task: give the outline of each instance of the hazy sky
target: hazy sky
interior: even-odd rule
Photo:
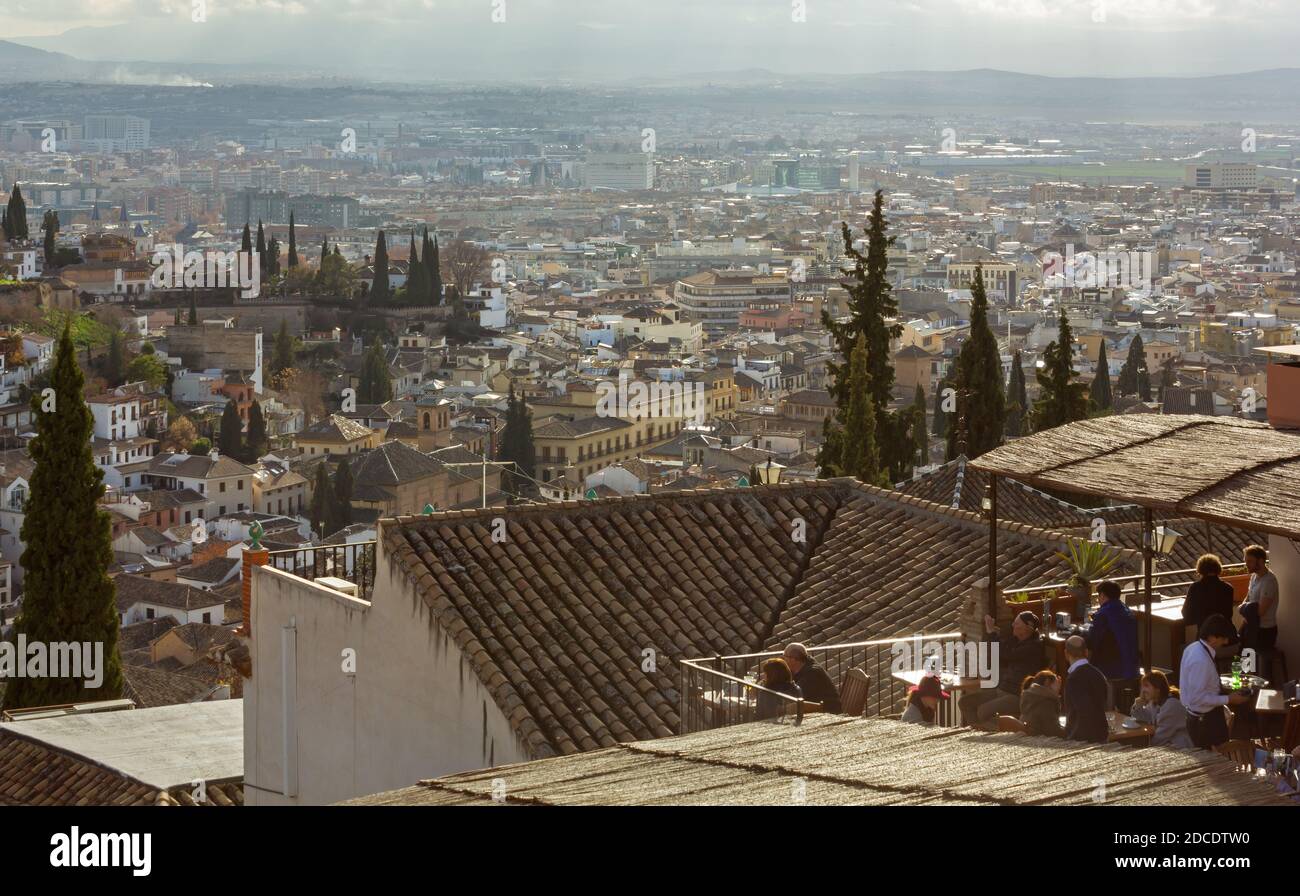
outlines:
[[[404,69],[433,77],[572,77],[590,80],[638,78],[752,68],[791,72],[996,68],[1052,75],[1214,74],[1293,66],[1300,29],[1300,0],[205,0],[0,0],[1,29],[18,41],[90,59],[228,63],[275,62],[361,76]],[[192,20],[202,4],[207,20]]]

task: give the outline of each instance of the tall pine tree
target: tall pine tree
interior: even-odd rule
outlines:
[[[866,252],[857,248],[847,223],[840,223],[846,257],[853,263],[847,284],[849,320],[841,323],[824,310],[823,323],[844,363],[829,362],[828,369],[832,382],[830,392],[839,410],[847,414],[853,398],[849,386],[851,358],[861,336],[866,354],[866,370],[872,408],[872,429],[877,441],[875,451],[883,468],[895,478],[902,479],[911,466],[916,440],[910,431],[912,419],[911,413],[895,414],[888,411],[895,379],[890,348],[891,341],[902,334],[902,325],[894,322],[899,309],[888,278],[888,251],[895,239],[886,233],[888,225],[883,212],[884,194],[877,190],[866,229]],[[841,452],[858,450],[837,439],[828,439],[819,453],[819,464],[825,476],[829,469],[846,470],[847,459]]]
[[[337,531],[352,524],[353,519],[352,498],[353,481],[348,462],[345,458],[339,465],[334,475],[332,511],[333,519],[333,531]]]
[[[19,676],[8,681],[4,696],[4,710],[115,699],[122,695],[123,679],[117,638],[119,625],[115,584],[107,573],[114,560],[110,517],[97,503],[104,493],[103,472],[95,465],[91,445],[93,418],[82,396],[84,378],[78,366],[68,320],[59,339],[50,375],[52,402],[40,391],[33,391],[31,406],[37,434],[27,448],[34,465],[30,481],[31,490],[20,534],[26,546],[19,561],[25,572],[23,605],[14,629],[30,643],[79,642],[103,646],[102,683],[95,689],[83,679]]]
[[[7,229],[8,238],[15,241],[25,240],[29,238],[26,204],[19,184],[15,183],[6,207],[7,217]]]
[[[299,262],[297,251],[296,232],[294,213],[291,209],[289,220],[288,251],[287,267],[290,269],[296,268]]]
[[[237,459],[244,456],[244,449],[242,437],[242,421],[236,403],[233,399],[228,399],[220,420],[218,446],[220,453]]]
[[[875,405],[872,398],[866,334],[861,334],[849,356],[849,364],[845,381],[848,403],[836,411],[834,424],[830,427],[818,462],[824,476],[851,476],[869,484],[888,486],[888,471],[883,468],[877,442],[877,422]]]
[[[1129,396],[1136,395],[1143,401],[1151,401],[1151,391],[1150,378],[1143,341],[1140,332],[1136,332],[1130,344],[1129,350],[1114,388],[1120,395]]]
[[[1001,444],[1005,427],[1005,389],[999,349],[988,320],[989,307],[981,264],[977,264],[971,287],[972,303],[970,332],[962,346],[955,366],[953,387],[956,391],[956,420],[949,421],[947,455],[949,460],[955,459],[960,452],[959,441],[963,440],[966,457],[976,458]]]
[[[1097,411],[1109,411],[1113,409],[1113,400],[1105,339],[1101,342],[1095,377],[1090,388],[1090,398]]]
[[[373,262],[373,280],[369,295],[372,304],[381,305],[386,303],[390,296],[388,257],[384,231],[380,230],[377,237],[376,246]]]
[[[273,378],[285,370],[294,366],[294,345],[292,336],[288,333],[287,318],[282,318],[281,323],[274,340],[270,373]]]
[[[1033,408],[1033,423],[1036,433],[1088,417],[1089,401],[1084,384],[1072,382],[1077,375],[1073,368],[1073,339],[1066,312],[1062,309],[1059,316],[1058,339],[1049,344],[1043,353],[1044,367],[1038,371],[1039,397]]]
[[[241,245],[241,251],[245,254],[252,254],[252,241],[250,228],[247,220],[242,230]]]
[[[309,508],[309,516],[312,528],[320,538],[326,537],[333,532],[329,528],[332,522],[332,512],[334,499],[327,467],[327,462],[322,461],[317,467],[313,482],[312,496]]]
[[[248,418],[248,431],[243,456],[243,461],[250,464],[255,462],[269,450],[269,440],[266,422],[260,403],[254,399],[250,407]]]
[[[376,337],[363,360],[357,397],[358,402],[364,404],[381,404],[393,398],[391,379],[386,358],[386,352],[380,339]]]
[[[532,430],[532,414],[523,398],[517,397],[512,383],[508,395],[506,420],[496,458],[506,464],[502,474],[502,487],[510,495],[527,494],[531,489],[531,480],[535,475],[535,452]]]

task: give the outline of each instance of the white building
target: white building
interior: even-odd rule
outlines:
[[[584,185],[590,188],[597,188],[630,191],[647,190],[654,188],[654,153],[642,152],[620,153],[588,153],[584,173]]]

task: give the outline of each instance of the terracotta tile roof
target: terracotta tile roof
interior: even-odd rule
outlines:
[[[373,435],[373,429],[339,414],[331,414],[329,417],[302,430],[296,437],[298,441],[344,443],[361,440]]]
[[[127,664],[124,657],[123,671],[124,679],[123,696],[133,700],[139,707],[148,708],[189,703],[204,698],[214,687],[200,678],[171,669]]]
[[[904,632],[953,630],[972,583],[984,575],[988,531],[979,516],[841,478],[771,487],[670,492],[603,500],[443,513],[380,522],[380,538],[444,629],[449,632],[533,756],[542,757],[669,735],[678,730],[678,658],[753,652],[791,637],[818,645]],[[1060,578],[1060,533],[1005,522],[999,540],[1000,568],[1018,584],[1049,583]],[[492,543],[492,518],[507,519],[507,543]],[[655,650],[655,671],[642,673],[643,650]],[[805,520],[803,542],[792,537],[797,519]]]
[[[474,667],[525,744],[537,756],[593,749],[622,741],[666,736],[677,730],[677,670],[671,658],[759,648],[797,582],[810,551],[835,510],[836,498],[832,487],[737,490],[445,513],[380,523],[385,544]],[[505,514],[509,542],[493,545],[491,518]],[[807,520],[810,534],[803,545],[786,536],[797,516]],[[643,650],[655,650],[656,671],[642,672]]]
[[[184,706],[114,711],[13,722],[0,725],[0,805],[193,805],[193,798],[185,799],[196,776],[207,781],[205,805],[242,805],[242,701],[218,701]]]

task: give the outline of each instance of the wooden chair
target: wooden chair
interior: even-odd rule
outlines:
[[[849,670],[845,675],[840,688],[841,713],[856,717],[862,717],[866,711],[871,678],[863,668],[858,667]]]
[[[1234,739],[1219,745],[1214,748],[1216,752],[1234,761],[1240,771],[1254,772],[1255,746],[1251,741],[1242,739]]]
[[[1000,732],[1012,732],[1025,734],[1029,733],[1028,726],[1016,717],[1008,715],[999,715],[997,718],[997,730]]]

